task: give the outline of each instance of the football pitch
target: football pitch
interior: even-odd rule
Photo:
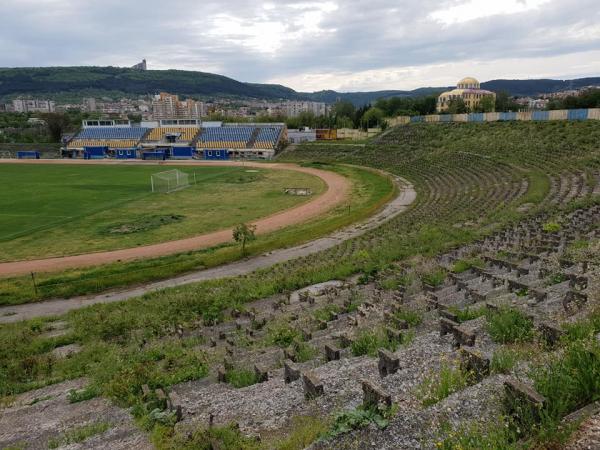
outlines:
[[[322,193],[326,186],[320,178],[290,170],[247,169],[242,167],[212,166],[186,166],[168,167],[137,165],[59,165],[8,164],[0,166],[0,179],[3,183],[0,192],[0,261],[7,261],[68,255],[133,247],[188,237],[227,228],[241,222],[251,221],[300,204],[309,199],[284,194],[283,189],[287,187],[309,187],[316,194]],[[188,174],[191,184],[189,188],[168,194],[151,193],[150,179],[152,174],[176,168]]]

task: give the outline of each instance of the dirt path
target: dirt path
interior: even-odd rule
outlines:
[[[33,272],[50,272],[73,268],[80,268],[116,262],[163,256],[211,247],[232,241],[232,228],[222,230],[188,238],[132,248],[70,256],[0,263],[0,277],[23,275]],[[319,177],[327,184],[327,190],[313,200],[296,207],[279,212],[252,222],[256,227],[256,234],[266,234],[285,227],[307,221],[328,211],[346,200],[351,188],[350,182],[344,177],[333,172],[300,166],[294,164],[276,163],[268,164],[252,162],[221,162],[169,161],[158,166],[194,165],[199,166],[237,166],[261,168],[276,170],[294,170]],[[65,160],[6,160],[1,163],[28,161],[33,164],[93,164],[149,164],[136,162]]]
[[[31,319],[37,317],[45,317],[64,314],[73,310],[96,304],[117,302],[140,296],[153,291],[208,280],[243,275],[272,265],[312,254],[335,246],[344,241],[360,235],[377,227],[406,210],[416,200],[416,193],[412,185],[404,179],[396,178],[399,189],[399,194],[376,214],[364,221],[342,229],[328,236],[292,248],[276,250],[267,254],[213,268],[198,271],[166,280],[147,284],[140,287],[116,291],[99,295],[53,300],[43,302],[4,307],[0,307],[0,323],[8,323]]]

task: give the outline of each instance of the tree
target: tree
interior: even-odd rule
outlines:
[[[43,114],[42,118],[46,121],[48,132],[53,143],[54,142],[61,142],[61,138],[63,133],[67,131],[71,123],[69,116],[65,114],[53,113]]]
[[[461,98],[454,98],[449,101],[448,106],[447,113],[452,114],[463,114],[468,112],[468,109],[463,99]]]
[[[518,111],[520,107],[510,95],[509,93],[505,91],[497,92],[495,110],[501,112]]]
[[[363,129],[367,129],[374,126],[380,125],[383,121],[384,116],[384,112],[380,109],[375,107],[373,107],[364,113],[361,121]]]
[[[356,111],[356,109],[352,103],[348,101],[339,101],[335,103],[332,109],[332,115],[337,119],[343,118],[354,119]]]
[[[493,112],[495,108],[495,101],[493,97],[494,96],[488,95],[482,98],[478,106],[478,112],[482,112],[486,113],[489,112]]]
[[[245,251],[246,243],[252,241],[256,239],[255,233],[256,229],[256,225],[249,225],[242,223],[234,228],[233,233],[233,237],[236,242],[241,244],[242,248],[241,249],[242,255],[245,255]]]

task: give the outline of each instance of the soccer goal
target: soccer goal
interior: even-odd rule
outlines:
[[[188,174],[179,170],[170,170],[151,175],[151,182],[152,192],[159,193],[168,193],[187,188],[190,186]]]

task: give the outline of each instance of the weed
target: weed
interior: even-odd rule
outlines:
[[[488,332],[494,341],[501,344],[506,344],[522,342],[528,342],[532,340],[534,336],[533,322],[519,310],[508,308],[503,308],[498,311],[488,315]]]
[[[417,388],[417,396],[424,406],[430,406],[437,403],[452,394],[468,386],[469,382],[469,374],[464,372],[459,368],[452,365],[447,362],[443,362],[438,372],[432,373],[422,381],[422,382]]]
[[[54,449],[59,447],[82,442],[93,436],[103,433],[111,428],[111,424],[104,422],[99,422],[72,429],[68,431],[56,438],[51,438],[48,443],[49,449]]]

